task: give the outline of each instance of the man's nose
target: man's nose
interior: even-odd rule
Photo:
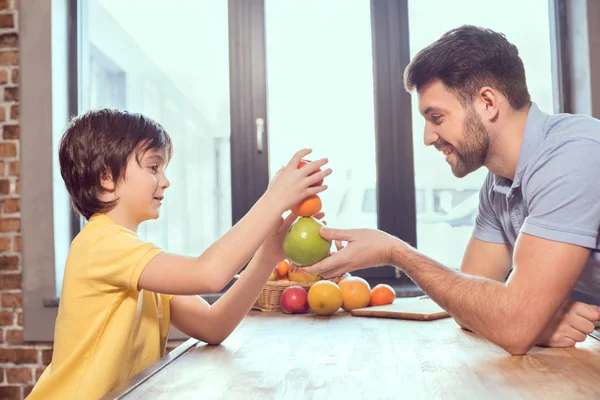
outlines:
[[[439,140],[439,136],[429,127],[425,125],[424,132],[424,143],[426,146],[430,146],[437,142]]]

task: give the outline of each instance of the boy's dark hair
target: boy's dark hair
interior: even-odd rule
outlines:
[[[123,180],[129,158],[134,155],[139,164],[145,152],[152,149],[166,149],[168,162],[172,153],[171,138],[160,124],[153,120],[140,114],[114,109],[100,109],[89,111],[72,119],[69,123],[60,143],[59,158],[61,174],[71,198],[74,209],[88,220],[94,213],[105,213],[115,207],[118,200],[108,202],[100,201],[97,195],[105,191],[101,184],[102,175],[109,174],[116,185]]]
[[[410,92],[438,79],[447,87],[455,92],[464,105],[470,104],[481,88],[485,86],[490,86],[501,92],[506,97],[513,108],[519,110],[530,103],[530,97],[527,87],[524,67],[517,48],[507,40],[505,35],[492,30],[468,25],[464,25],[447,32],[438,40],[422,50],[416,55],[404,71],[404,81],[406,90]]]

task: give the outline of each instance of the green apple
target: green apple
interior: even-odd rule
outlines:
[[[326,240],[321,237],[318,232],[323,225],[320,221],[312,217],[301,217],[291,226],[284,239],[283,247],[286,257],[294,263],[300,266],[310,266],[322,260],[329,255],[331,245],[331,241]]]

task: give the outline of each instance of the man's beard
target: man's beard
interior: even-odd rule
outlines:
[[[457,143],[453,150],[456,154],[456,161],[455,165],[451,165],[452,172],[456,177],[461,178],[478,169],[485,164],[490,145],[490,141],[488,133],[480,119],[473,110],[468,110],[464,128],[463,141]]]

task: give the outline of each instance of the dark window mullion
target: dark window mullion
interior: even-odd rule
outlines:
[[[411,96],[404,90],[403,79],[403,70],[410,60],[409,43],[408,8],[407,0],[393,0],[385,1],[371,0],[371,6],[374,77],[377,166],[377,186],[378,228],[416,246],[416,231],[415,196],[411,109]],[[395,276],[396,270],[391,267],[383,267],[376,270],[365,270],[359,274],[365,277],[379,277],[383,275]]]
[[[67,19],[68,23],[67,34],[68,42],[67,46],[68,90],[68,106],[67,110],[69,119],[79,114],[79,78],[80,74],[79,67],[79,61],[80,25],[79,0],[68,0],[67,11]],[[70,206],[70,221],[71,239],[74,239],[80,231],[81,227],[81,218],[77,212]]]
[[[266,103],[265,33],[264,4],[262,0],[229,0],[229,41],[230,63],[231,143],[232,223],[236,223],[246,214],[267,188],[269,180],[268,167],[268,151]],[[258,144],[256,120],[260,118],[264,121],[264,131],[262,135],[262,151],[258,152]]]
[[[549,0],[550,19],[552,61],[554,86],[553,87],[554,91],[553,95],[555,106],[554,113],[572,113],[572,97],[571,62],[568,26],[568,8],[565,0]]]

